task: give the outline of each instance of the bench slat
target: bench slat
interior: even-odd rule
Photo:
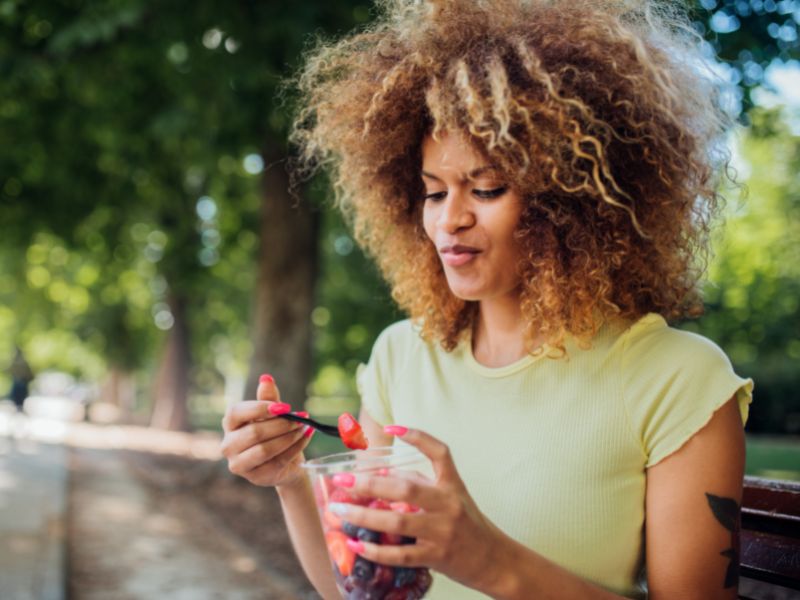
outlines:
[[[800,483],[794,482],[768,480],[746,476],[742,506],[741,553],[741,574],[749,578],[800,590]]]

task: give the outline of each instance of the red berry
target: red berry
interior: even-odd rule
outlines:
[[[368,443],[361,427],[355,418],[348,413],[342,413],[338,419],[338,428],[342,441],[346,447],[353,449],[367,449]]]
[[[344,488],[336,488],[331,493],[329,497],[329,502],[349,503],[350,504],[366,505],[369,501],[368,499],[353,494]]]
[[[415,589],[419,592],[419,597],[421,598],[431,585],[432,581],[432,577],[429,570],[426,568],[416,569],[418,570],[416,582],[414,584]]]
[[[384,598],[384,600],[412,600],[418,598],[416,591],[413,586],[403,586],[405,587],[395,588],[389,591],[389,592]]]
[[[326,542],[329,553],[339,572],[346,577],[351,573],[356,557],[355,553],[347,547],[347,536],[343,533],[339,531],[328,531],[325,535]]]
[[[376,564],[375,571],[373,576],[369,583],[369,588],[376,591],[384,592],[393,586],[394,578],[394,570],[391,566]]]
[[[403,536],[398,534],[388,533],[383,532],[378,543],[383,544],[400,545],[402,544]]]

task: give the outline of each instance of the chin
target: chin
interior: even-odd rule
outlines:
[[[467,286],[449,285],[451,293],[458,298],[465,301],[479,301],[485,298],[485,292]]]

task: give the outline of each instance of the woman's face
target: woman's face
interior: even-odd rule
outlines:
[[[458,135],[445,135],[438,143],[429,135],[422,144],[422,177],[425,189],[423,223],[426,233],[437,249],[450,289],[459,298],[472,301],[483,301],[510,295],[517,296],[519,281],[515,267],[520,256],[512,236],[522,210],[522,204],[518,195],[508,187],[500,172],[489,163]]]

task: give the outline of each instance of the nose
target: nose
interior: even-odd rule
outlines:
[[[464,198],[460,192],[456,190],[451,190],[447,195],[440,205],[440,212],[436,221],[436,225],[440,230],[450,234],[475,225],[475,215],[470,206],[468,200]]]

